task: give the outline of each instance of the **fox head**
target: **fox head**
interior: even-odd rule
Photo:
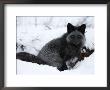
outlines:
[[[71,25],[73,24],[68,23],[67,26],[67,32],[68,34],[66,38],[67,43],[69,43],[76,46],[80,45],[78,46],[83,46],[85,42],[85,37],[84,33],[85,35],[85,30],[86,26],[87,25],[83,24],[80,26],[76,26],[78,27]]]

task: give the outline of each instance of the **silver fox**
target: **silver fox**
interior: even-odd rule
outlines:
[[[17,59],[20,59],[24,61],[36,63],[40,64],[44,64],[49,65],[54,67],[58,67],[56,68],[60,71],[63,71],[68,69],[67,64],[68,61],[72,61],[70,60],[72,59],[76,61],[73,61],[72,67],[74,67],[76,63],[82,59],[81,56],[81,50],[83,49],[85,42],[85,30],[86,26],[87,25],[83,24],[80,26],[73,26],[72,24],[68,23],[67,26],[67,33],[66,33],[59,38],[54,39],[47,43],[40,51],[37,56],[24,52],[17,53],[16,56]],[[90,54],[92,54],[94,50],[92,50]],[[73,58],[76,58],[77,56],[77,60]]]

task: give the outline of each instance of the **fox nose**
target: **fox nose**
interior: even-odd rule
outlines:
[[[74,45],[78,45],[80,42],[80,41],[75,39],[74,41],[73,39],[73,43]]]

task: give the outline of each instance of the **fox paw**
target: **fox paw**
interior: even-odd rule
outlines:
[[[61,66],[63,67],[57,68],[59,71],[63,71],[68,69],[66,65]]]

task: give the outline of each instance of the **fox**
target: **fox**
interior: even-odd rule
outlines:
[[[55,67],[60,71],[68,70],[69,68],[73,68],[76,64],[79,61],[84,60],[84,57],[87,57],[91,55],[94,51],[94,49],[90,50],[85,47],[85,40],[86,42],[85,34],[86,24],[83,24],[79,26],[75,26],[70,23],[68,23],[67,26],[67,32],[62,35],[62,36],[57,38],[50,41],[42,47],[43,48],[39,51],[38,55],[34,55],[26,52],[22,52],[16,53],[16,59],[19,59],[23,61],[29,62],[36,63],[40,65],[40,64],[47,65]],[[83,48],[84,50],[85,48],[86,52],[82,53]]]

